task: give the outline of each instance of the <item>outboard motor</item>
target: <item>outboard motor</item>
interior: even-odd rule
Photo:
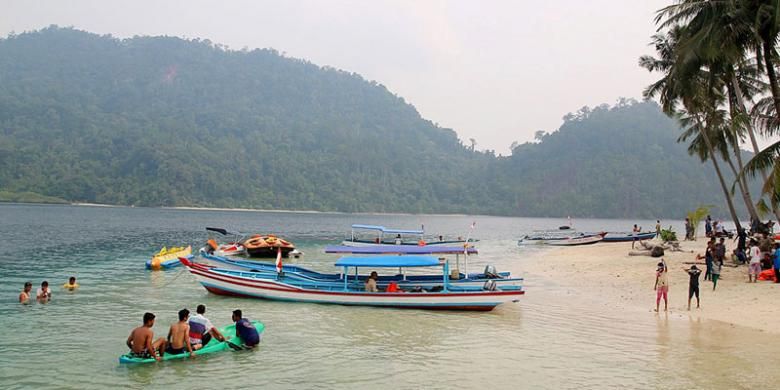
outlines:
[[[496,269],[494,265],[490,264],[485,267],[484,272],[483,272],[486,278],[490,279],[494,279],[501,278]]]
[[[490,291],[496,291],[496,282],[492,280],[487,280],[484,284],[483,286],[483,290]]]

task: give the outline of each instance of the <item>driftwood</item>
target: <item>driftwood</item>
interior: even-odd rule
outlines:
[[[638,250],[633,250],[629,252],[629,256],[641,256],[660,257],[664,256],[666,250],[673,251],[683,251],[680,247],[679,242],[675,241],[667,241],[660,245],[656,245],[650,244],[644,241],[640,241],[639,243],[642,249]]]

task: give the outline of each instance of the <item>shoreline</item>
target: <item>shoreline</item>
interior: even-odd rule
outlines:
[[[524,271],[530,275],[548,279],[584,298],[620,309],[630,310],[653,316],[660,315],[654,312],[656,294],[653,289],[656,265],[661,259],[647,256],[627,256],[632,247],[630,242],[622,243],[600,243],[588,246],[557,248],[539,254],[535,260],[524,265]],[[774,301],[780,291],[780,284],[764,281],[756,283],[747,283],[747,266],[732,267],[730,258],[726,259],[715,292],[710,281],[704,281],[704,265],[697,265],[703,271],[699,281],[701,302],[701,309],[696,309],[696,297],[692,299],[692,308],[688,312],[687,305],[689,276],[682,268],[689,268],[697,253],[703,254],[707,241],[702,236],[696,241],[681,242],[682,252],[666,252],[663,257],[669,269],[669,301],[668,312],[664,313],[662,300],[659,313],[682,319],[705,319],[754,329],[773,334],[780,334],[780,308]],[[728,254],[737,245],[729,240],[726,244]]]

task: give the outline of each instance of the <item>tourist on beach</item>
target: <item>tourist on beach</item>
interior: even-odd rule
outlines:
[[[711,280],[713,259],[714,259],[714,238],[707,242],[707,246],[705,250],[705,257],[704,255],[705,260],[706,270],[704,280]]]
[[[710,215],[707,215],[705,222],[705,233],[706,237],[711,237],[712,235],[712,220]]]
[[[694,236],[693,228],[689,218],[685,218],[685,239],[683,240],[692,240],[694,239],[693,234]]]
[[[378,278],[378,274],[374,271],[372,271],[370,275],[365,284],[365,291],[368,292],[378,292],[376,281]]]
[[[719,279],[723,263],[723,262],[716,259],[716,260],[713,261],[711,273],[712,273],[713,291],[715,291],[717,284],[718,279]]]
[[[722,236],[719,241],[715,246],[714,261],[718,261],[722,264],[725,258],[726,251],[725,240]]]
[[[260,337],[258,331],[248,319],[242,317],[242,311],[238,309],[233,311],[232,319],[235,323],[236,335],[241,341],[243,345],[252,348],[260,343]]]
[[[663,311],[667,311],[668,301],[668,289],[669,285],[668,278],[668,270],[665,263],[663,259],[658,263],[658,267],[656,273],[656,278],[654,288],[657,294],[656,301],[656,307],[655,311],[658,312],[661,298],[663,298],[665,307]]]
[[[737,249],[743,251],[741,252],[746,252],[747,247],[746,245],[747,237],[747,233],[744,228],[740,228],[738,229],[737,230],[737,234],[735,238],[735,241],[737,241]]]
[[[690,279],[689,283],[688,302],[688,312],[691,308],[691,298],[695,295],[697,302],[697,309],[700,308],[699,285],[699,277],[702,273],[694,263],[689,269],[681,268],[689,275]]]
[[[771,262],[770,262],[771,256],[771,252],[774,245],[774,240],[767,234],[762,237],[759,241],[759,248],[761,251],[762,262],[770,263],[765,265],[762,263],[762,269],[767,269],[771,267]]]
[[[174,355],[182,354],[186,351],[189,352],[190,357],[194,357],[194,351],[191,345],[189,335],[190,328],[188,322],[190,312],[186,308],[179,311],[178,314],[179,321],[171,325],[169,331],[167,338],[167,347],[165,352]]]
[[[773,259],[773,266],[775,277],[775,283],[780,283],[780,243],[776,243],[775,245],[775,249]]]
[[[79,285],[76,281],[76,278],[73,276],[72,275],[69,279],[69,281],[63,285],[63,288],[73,291],[79,287]]]
[[[31,288],[32,290],[32,283],[28,281],[24,285],[23,289],[20,293],[19,298],[19,303],[23,304],[27,304],[29,303]]]
[[[755,283],[759,274],[761,271],[761,260],[762,258],[760,249],[755,241],[751,239],[751,245],[749,250],[750,258],[748,267],[749,283],[751,282]]]
[[[632,230],[632,234],[633,238],[632,243],[632,249],[634,249],[635,245],[635,244],[637,241],[637,236],[641,231],[641,229],[636,225],[638,224],[634,224]]]
[[[134,329],[130,334],[126,342],[126,344],[131,351],[130,354],[135,357],[143,359],[153,358],[159,362],[164,354],[166,343],[166,339],[160,338],[152,342],[155,333],[150,329],[154,326],[155,318],[155,314],[146,312],[143,317],[143,325]]]
[[[661,227],[660,220],[657,220],[656,227],[655,225],[656,233],[656,237],[660,237],[661,233]]]
[[[203,304],[197,306],[195,315],[190,316],[189,321],[189,339],[193,349],[197,350],[208,344],[213,337],[220,341],[225,341],[224,336],[212,324],[205,316],[206,309]]]
[[[47,281],[43,281],[40,288],[37,290],[36,297],[39,302],[44,303],[50,301],[52,295],[51,290]]]

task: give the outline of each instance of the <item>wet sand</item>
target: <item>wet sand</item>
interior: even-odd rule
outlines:
[[[536,275],[554,281],[569,293],[590,299],[603,305],[631,311],[654,313],[656,294],[653,290],[656,265],[660,259],[647,256],[628,256],[631,247],[629,243],[600,243],[594,245],[552,249],[547,251],[540,251],[537,261],[526,263],[525,270],[529,276]],[[777,300],[780,293],[780,284],[764,281],[747,284],[747,266],[732,267],[731,261],[727,257],[715,292],[710,281],[704,281],[704,273],[700,276],[701,309],[697,309],[694,297],[691,311],[687,311],[687,301],[689,277],[683,270],[696,261],[696,253],[703,254],[707,242],[703,237],[695,241],[681,242],[682,252],[666,251],[664,258],[668,265],[670,282],[668,315],[672,317],[714,320],[780,335],[780,305]],[[735,247],[735,243],[727,239],[728,254]],[[699,268],[704,272],[705,266],[700,263]],[[659,308],[663,312],[663,300]]]

